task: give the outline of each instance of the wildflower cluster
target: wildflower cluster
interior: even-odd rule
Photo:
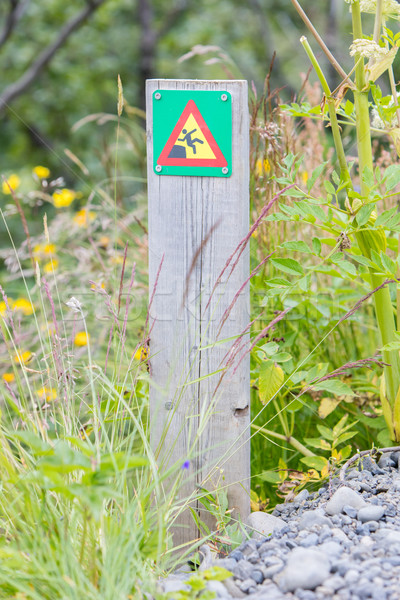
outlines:
[[[350,56],[354,56],[357,54],[364,57],[369,59],[374,58],[378,59],[386,55],[387,53],[386,49],[378,45],[375,41],[366,39],[357,39],[350,45]]]

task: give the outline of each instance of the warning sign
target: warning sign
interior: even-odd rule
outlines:
[[[193,100],[189,100],[182,114],[172,132],[157,162],[160,165],[184,166],[227,167],[227,162],[210,131],[198,108]]]
[[[194,90],[159,90],[153,94],[153,165],[156,175],[187,175],[229,177],[232,172],[232,100],[229,92]]]

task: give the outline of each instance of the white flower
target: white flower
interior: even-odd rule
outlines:
[[[74,313],[78,313],[82,312],[82,305],[80,301],[74,297],[71,297],[69,301],[66,302],[66,304]]]
[[[359,54],[366,58],[380,58],[386,54],[387,54],[387,50],[379,46],[375,41],[366,39],[357,39],[350,45],[350,56],[354,56],[355,54]]]
[[[400,6],[396,0],[383,0],[383,16],[396,19],[400,19]],[[360,0],[360,8],[361,12],[376,14],[376,0]]]

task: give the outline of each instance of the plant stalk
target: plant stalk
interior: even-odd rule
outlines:
[[[308,42],[307,38],[304,35],[300,40],[304,49],[308,56],[315,70],[325,95],[328,108],[331,128],[336,152],[340,168],[341,180],[346,183],[346,189],[352,189],[352,184],[350,174],[348,169],[346,157],[341,137],[339,125],[337,119],[335,101],[324,74]]]
[[[251,424],[251,428],[267,436],[282,440],[288,443],[305,456],[317,456],[302,444],[297,439],[292,436],[288,436],[272,431],[266,429],[262,427],[258,426],[254,424]]]
[[[368,199],[370,191],[362,176],[366,168],[373,172],[373,162],[370,126],[368,92],[369,91],[365,76],[364,61],[361,55],[355,54],[355,76],[356,88],[354,95],[357,127],[356,127],[359,164],[359,171],[361,179],[361,192],[364,202]],[[383,346],[396,339],[396,330],[392,304],[388,285],[374,293],[375,312]],[[386,384],[386,392],[388,401],[393,411],[400,380],[400,361],[398,351],[383,351],[383,360],[391,366],[384,367],[384,373]],[[351,3],[354,40],[363,38],[360,6],[359,2]],[[384,277],[375,274],[370,268],[370,275],[372,290],[378,287],[383,283]],[[357,233],[355,237],[360,238],[363,233]]]

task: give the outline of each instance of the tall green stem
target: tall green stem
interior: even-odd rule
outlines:
[[[352,189],[352,184],[341,137],[339,125],[337,119],[335,101],[323,72],[305,36],[303,36],[300,40],[314,68],[320,82],[325,95],[329,114],[331,128],[336,152],[339,164],[341,176],[341,180],[346,183],[346,188]]]
[[[356,126],[359,163],[359,171],[361,179],[361,192],[364,202],[368,199],[370,191],[362,176],[366,168],[373,172],[372,145],[371,141],[368,94],[369,90],[365,77],[364,59],[357,53],[355,59],[356,63],[355,74],[356,89],[354,94],[357,128]],[[396,339],[396,329],[389,289],[385,286],[374,294],[375,309],[376,317],[381,336],[383,346]],[[389,404],[393,409],[400,383],[400,361],[398,351],[384,352],[383,353],[383,360],[391,366],[384,367],[384,372],[386,384],[386,393]],[[352,10],[353,32],[354,40],[363,38],[360,7],[359,2],[354,2],[351,6]],[[370,274],[372,289],[378,288],[383,282],[384,277],[376,275],[371,269]],[[363,237],[363,242],[359,245],[362,249],[368,242],[365,254],[369,254],[368,240],[373,238],[366,238],[364,232],[358,232],[357,238]],[[370,232],[372,236],[375,232]]]

